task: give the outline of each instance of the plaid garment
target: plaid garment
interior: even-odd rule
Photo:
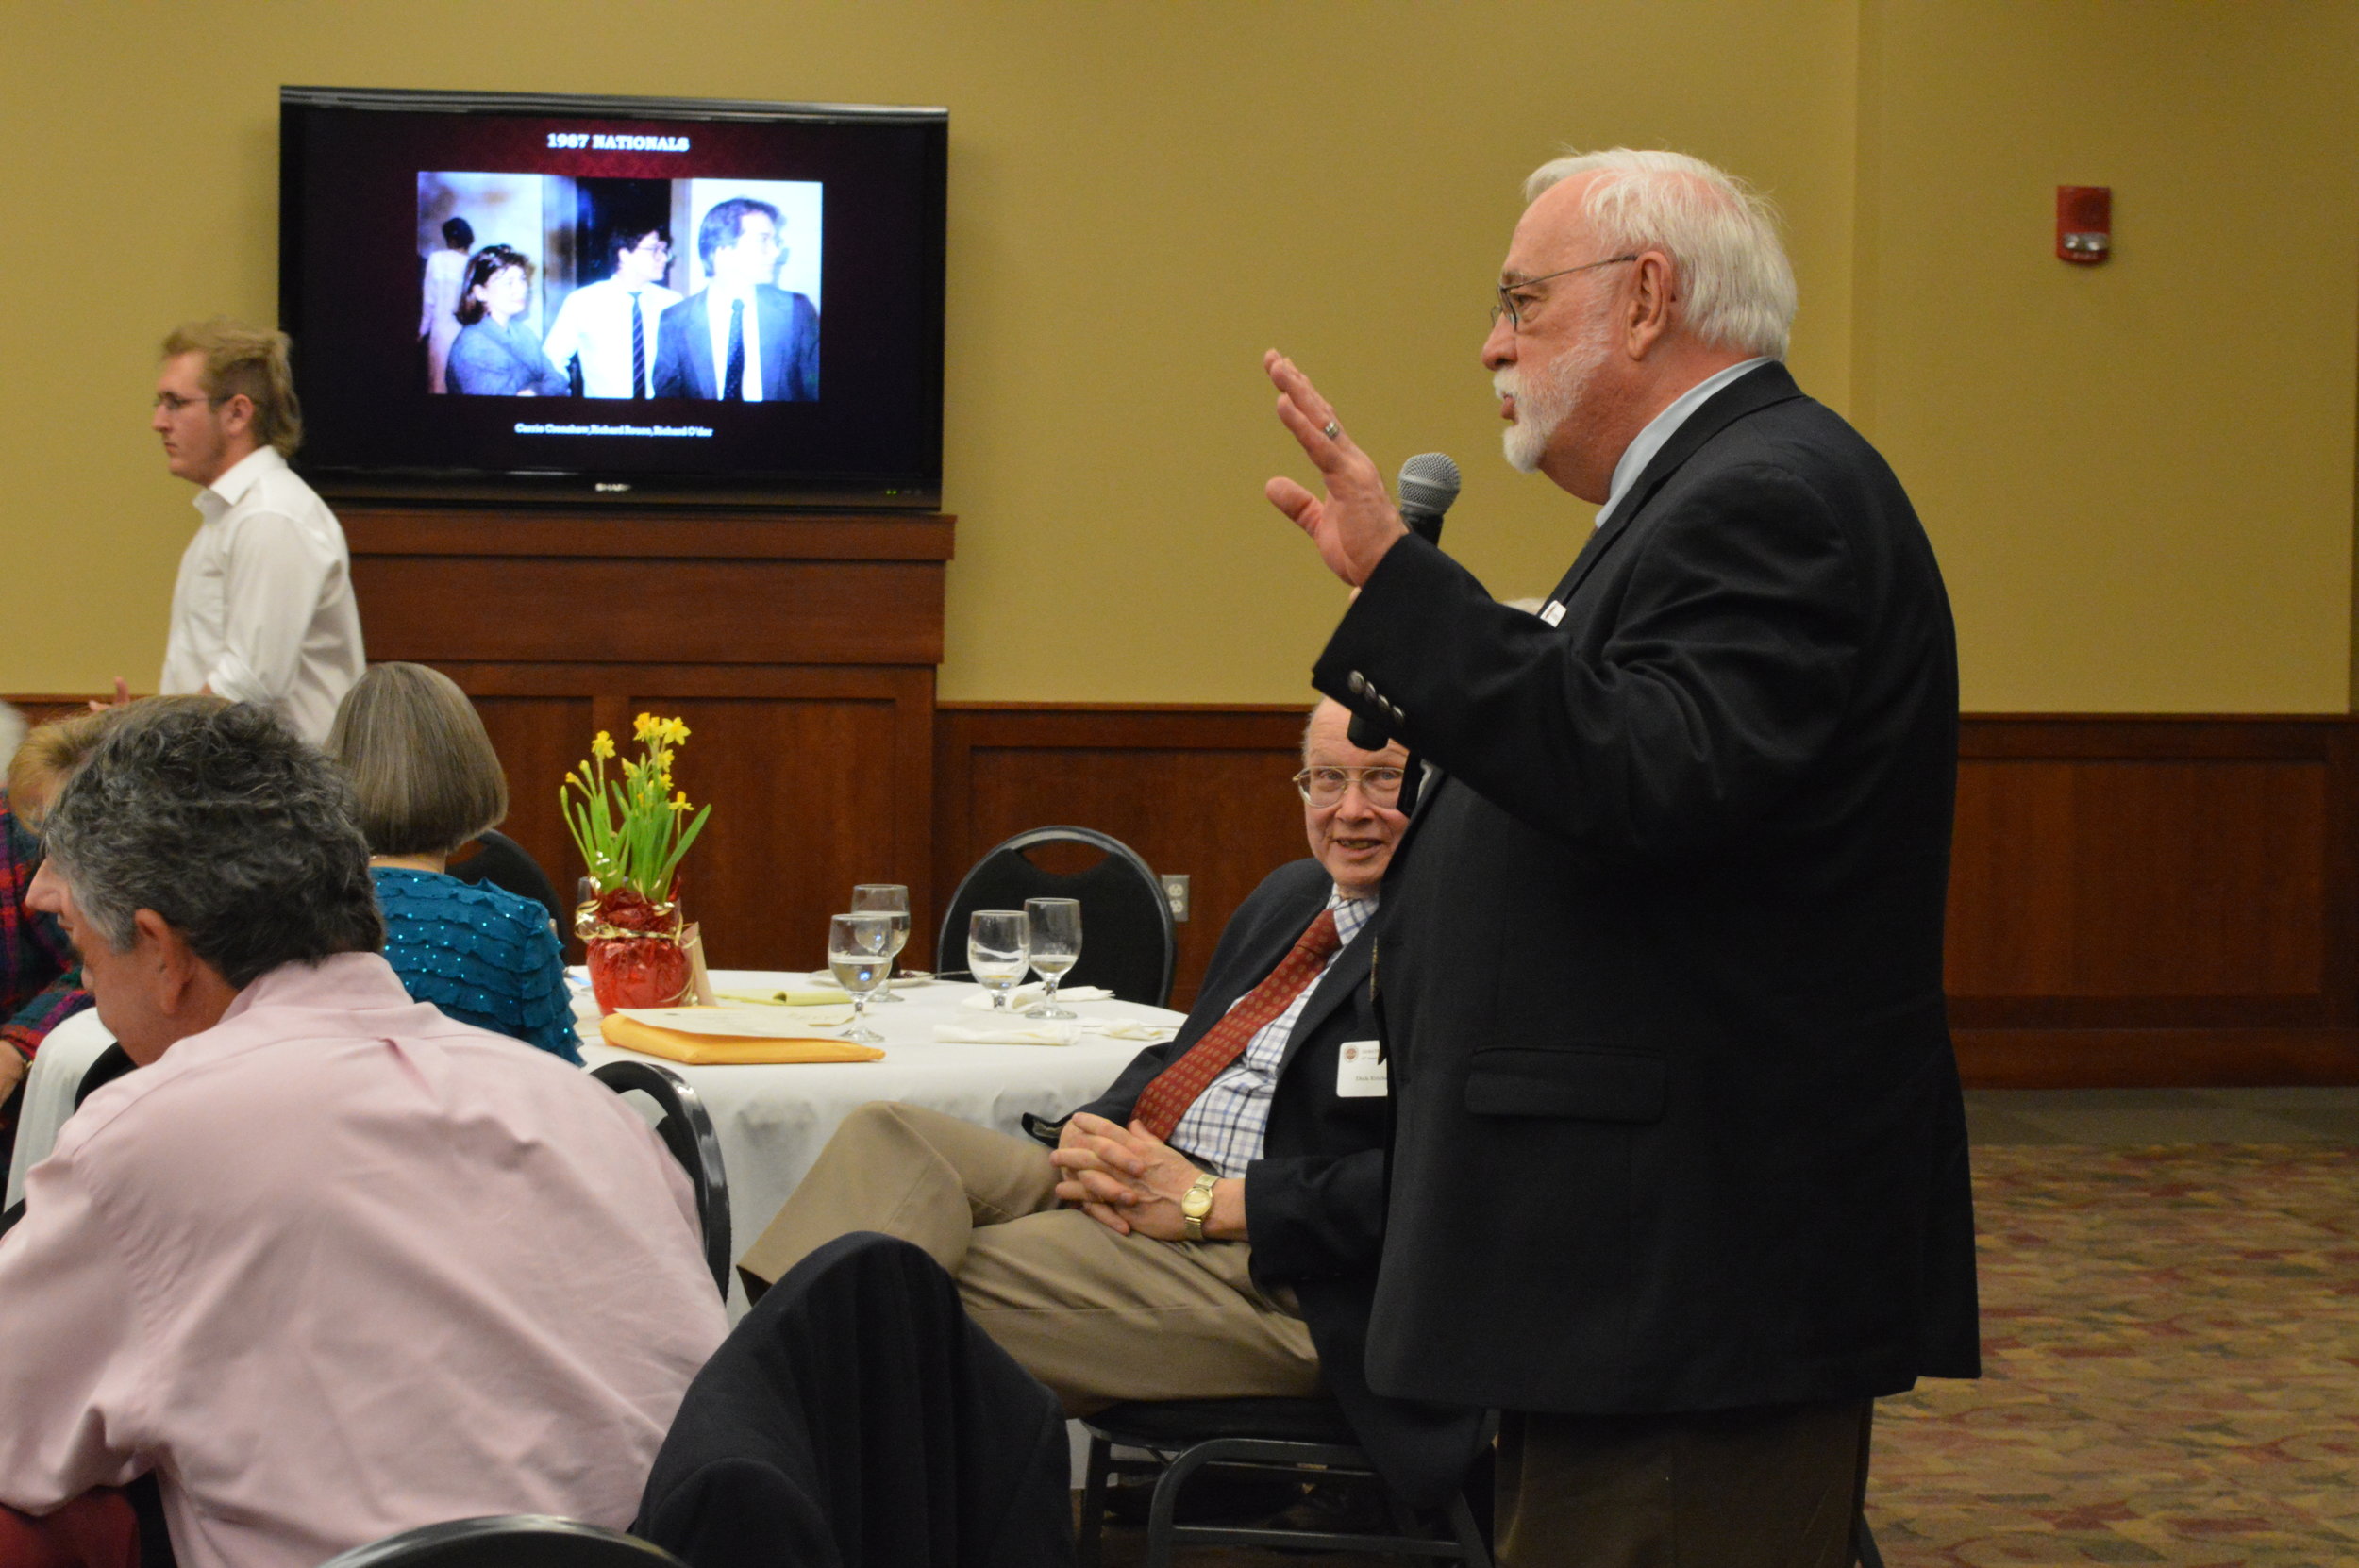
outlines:
[[[17,821],[4,795],[0,795],[0,1038],[30,1059],[52,1028],[91,1005],[91,997],[81,987],[77,958],[56,917],[25,909],[24,900],[41,858],[38,841]]]
[[[1298,994],[1288,1008],[1253,1036],[1237,1060],[1216,1076],[1182,1115],[1167,1143],[1226,1176],[1244,1177],[1252,1161],[1262,1157],[1279,1065],[1292,1032],[1321,981],[1314,981]],[[1347,900],[1336,892],[1327,906],[1335,915],[1340,952],[1360,934],[1376,910],[1377,899]]]

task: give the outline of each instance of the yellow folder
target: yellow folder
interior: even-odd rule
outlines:
[[[822,1036],[765,1037],[696,1033],[659,1027],[614,1013],[600,1019],[600,1031],[608,1044],[691,1065],[847,1062],[878,1060],[886,1054],[878,1048]]]

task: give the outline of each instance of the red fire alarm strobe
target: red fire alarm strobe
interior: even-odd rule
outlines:
[[[2059,259],[2075,264],[2094,264],[2105,261],[2111,254],[2111,192],[2108,187],[2058,186],[2056,254]]]

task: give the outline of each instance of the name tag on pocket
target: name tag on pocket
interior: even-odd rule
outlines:
[[[1336,1093],[1339,1097],[1382,1097],[1389,1093],[1388,1062],[1380,1055],[1380,1043],[1374,1040],[1344,1042],[1339,1049]]]

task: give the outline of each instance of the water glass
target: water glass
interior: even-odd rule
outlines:
[[[1029,958],[1031,969],[1043,978],[1045,990],[1040,1004],[1026,1010],[1027,1018],[1048,1020],[1075,1020],[1079,1015],[1057,1004],[1056,992],[1062,976],[1075,966],[1080,952],[1081,914],[1078,899],[1044,897],[1025,901],[1030,938]]]
[[[894,937],[889,958],[895,959],[906,944],[910,934],[910,908],[908,887],[896,884],[861,884],[855,886],[850,908],[855,912],[888,912],[894,916]],[[876,1005],[899,1004],[905,1001],[893,991],[890,972],[874,998]]]
[[[883,1037],[865,1027],[865,1010],[870,996],[883,981],[891,967],[892,918],[888,911],[845,913],[831,916],[828,948],[828,965],[834,976],[853,999],[856,1015],[839,1038],[865,1043],[880,1043]]]
[[[975,910],[971,916],[968,942],[969,969],[975,980],[992,993],[994,1013],[1011,1012],[1010,993],[1026,973],[1029,961],[1029,921],[1021,910]]]

